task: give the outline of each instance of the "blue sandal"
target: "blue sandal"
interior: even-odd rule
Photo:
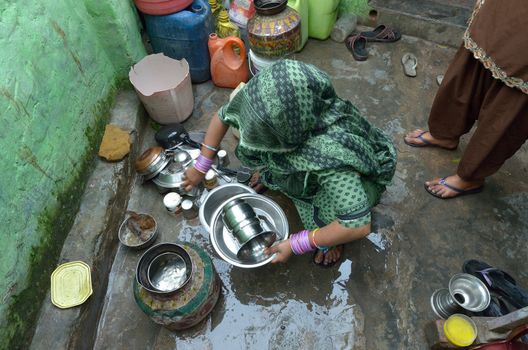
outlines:
[[[458,193],[454,196],[450,197],[442,197],[442,196],[435,193],[428,188],[427,184],[424,184],[425,189],[428,193],[437,198],[444,199],[449,199],[459,197],[465,195],[475,194],[481,192],[484,186],[483,184],[482,186],[472,189],[465,190],[457,188],[451,185],[447,184],[446,179],[446,177],[440,179],[439,184],[443,186],[456,192]]]
[[[408,142],[404,139],[404,143],[408,145],[409,146],[418,148],[429,147],[436,147],[448,150],[456,150],[458,146],[450,148],[441,146],[436,144],[434,144],[424,138],[423,135],[430,131],[424,131],[417,136],[414,138],[418,139],[424,143],[422,144],[415,144]]]

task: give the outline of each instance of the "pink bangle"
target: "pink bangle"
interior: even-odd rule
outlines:
[[[290,236],[290,246],[292,251],[295,255],[299,255],[316,250],[310,245],[309,234],[310,230],[303,230]]]
[[[207,171],[211,169],[213,162],[213,160],[206,157],[201,154],[200,154],[196,160],[196,161],[194,165],[195,169],[204,174],[208,172]]]

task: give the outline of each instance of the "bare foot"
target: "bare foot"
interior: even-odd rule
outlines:
[[[315,255],[314,260],[314,262],[318,265],[327,265],[332,264],[340,260],[343,250],[343,245],[339,245],[339,246],[332,248],[325,254],[320,250],[319,249]]]
[[[404,138],[405,142],[410,145],[414,145],[419,147],[436,146],[440,147],[445,149],[452,150],[456,149],[458,145],[458,140],[438,139],[433,137],[430,132],[421,129],[417,129],[408,133]]]
[[[261,193],[261,192],[265,187],[260,181],[260,175],[259,171],[255,171],[252,175],[250,181],[249,180],[249,184],[257,193]]]
[[[461,178],[457,175],[453,175],[445,178],[445,182],[440,178],[425,182],[426,188],[434,195],[443,198],[452,198],[460,195],[464,192],[480,189],[483,185],[485,181],[466,181]],[[462,192],[456,191],[448,187],[449,186],[461,190]]]

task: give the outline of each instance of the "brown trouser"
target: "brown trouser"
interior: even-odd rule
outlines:
[[[478,125],[464,153],[457,170],[457,174],[463,179],[469,181],[475,181],[482,180],[496,172],[508,158],[512,157],[528,137],[528,96],[517,89],[509,87],[499,80],[493,78],[491,73],[462,46],[455,56],[446,73],[441,86],[436,95],[429,118],[429,128],[431,133],[435,138],[457,140],[471,129],[474,123],[478,120]]]

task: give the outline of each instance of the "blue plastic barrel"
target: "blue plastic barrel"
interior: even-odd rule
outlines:
[[[189,64],[192,82],[197,83],[206,81],[210,79],[210,58],[208,48],[208,35],[214,31],[213,21],[209,5],[203,0],[194,0],[191,6],[179,12],[162,16],[144,15],[147,32],[150,38],[153,49],[155,53],[164,53],[165,55],[175,59],[180,59],[185,58]]]

